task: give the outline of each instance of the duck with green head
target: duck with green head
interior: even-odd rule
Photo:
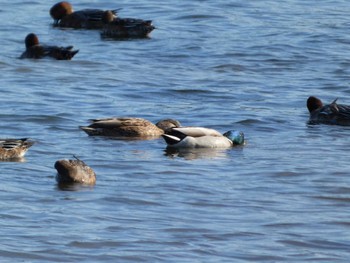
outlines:
[[[202,127],[182,127],[178,128],[174,128],[165,134],[162,135],[168,146],[168,147],[179,148],[228,148],[232,147],[236,145],[240,145],[244,144],[244,136],[243,132],[239,131],[231,130],[223,134],[213,129],[206,128]]]

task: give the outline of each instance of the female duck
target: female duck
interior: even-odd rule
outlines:
[[[96,175],[92,168],[88,166],[81,160],[74,156],[77,159],[73,160],[57,160],[54,166],[57,171],[56,179],[59,184],[63,184],[78,183],[89,185],[94,185],[96,181]]]
[[[130,18],[123,18],[115,17],[112,11],[106,11],[103,15],[102,19],[104,23],[103,29],[101,35],[102,37],[121,38],[144,38],[149,36],[149,34],[156,28],[152,24],[152,20],[146,20]]]
[[[243,132],[235,131],[229,131],[223,134],[222,134],[215,130],[207,128],[197,127],[182,127],[178,128],[174,128],[169,132],[162,135],[166,142],[168,147],[181,148],[229,148],[235,145],[242,145],[244,142],[244,136]]]
[[[91,136],[97,136],[95,135],[104,136],[127,137],[157,137],[163,134],[167,131],[175,127],[180,127],[180,123],[176,120],[170,119],[166,119],[154,124],[147,120],[140,118],[135,118],[123,117],[121,118],[114,118],[98,119],[90,120],[93,122],[88,126],[80,126],[80,130],[81,129]]]
[[[26,36],[25,41],[26,49],[19,58],[25,58],[38,59],[46,57],[50,57],[59,60],[71,60],[74,56],[80,50],[72,50],[74,46],[60,47],[56,46],[40,45],[38,37],[33,33],[31,33]]]
[[[54,26],[63,27],[73,28],[78,29],[82,28],[87,29],[101,29],[104,24],[102,21],[102,16],[105,10],[97,9],[85,9],[78,11],[73,11],[72,5],[69,2],[63,1],[52,6],[50,10],[50,14],[54,21]],[[110,10],[111,14],[115,18],[117,13],[117,9],[115,10]]]
[[[309,124],[326,124],[335,125],[350,126],[350,106],[338,104],[336,103],[337,99],[336,99],[331,103],[327,105],[323,105],[322,101],[314,96],[310,96],[307,101],[307,107],[310,113]]]
[[[24,139],[0,139],[0,159],[4,160],[5,159],[15,159],[24,157],[24,156],[28,150],[34,143],[34,142],[26,138],[22,138]]]

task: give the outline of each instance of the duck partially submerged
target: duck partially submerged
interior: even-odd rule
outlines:
[[[64,184],[79,183],[89,185],[94,185],[96,181],[96,175],[92,168],[91,168],[78,158],[74,156],[76,158],[73,160],[64,160],[66,159],[56,161],[54,166],[57,171],[56,181],[60,184]]]
[[[27,138],[24,138],[20,139],[0,139],[0,158],[1,160],[10,159],[16,159],[24,157],[24,156],[28,150],[34,143],[34,142]]]
[[[237,131],[229,131],[223,134],[213,129],[206,128],[200,127],[181,127],[171,129],[171,131],[164,134],[162,136],[167,143],[168,147],[181,148],[229,148],[235,145],[242,145],[244,142],[244,136],[243,132]]]
[[[152,23],[152,20],[148,20],[129,18],[123,18],[115,17],[111,11],[106,11],[103,15],[102,19],[105,25],[103,26],[101,35],[102,37],[119,38],[144,38],[149,36],[149,35],[155,28]]]
[[[50,12],[51,17],[54,19],[54,26],[66,28],[85,29],[100,29],[105,25],[102,21],[102,16],[106,10],[96,9],[85,9],[74,12],[72,6],[69,2],[63,1],[57,3],[51,7]],[[109,10],[114,18],[116,18],[118,9]]]
[[[118,118],[113,118],[97,119],[91,120],[92,123],[88,126],[80,126],[80,130],[81,129],[91,136],[100,136],[123,137],[158,137],[165,133],[164,132],[176,127],[180,127],[181,125],[177,120],[169,119],[162,120],[155,124],[154,124],[147,120],[141,118],[123,117]]]
[[[31,33],[26,36],[25,41],[26,50],[24,51],[20,57],[21,59],[25,58],[38,59],[46,57],[50,57],[59,60],[71,60],[74,56],[74,55],[78,53],[79,50],[73,50],[73,46],[62,47],[58,46],[40,45],[38,37],[33,33]]]
[[[337,99],[330,103],[331,104],[324,105],[320,99],[314,96],[310,96],[307,101],[307,107],[309,111],[310,115],[308,124],[324,124],[335,125],[350,126],[350,106],[348,105],[337,104]]]

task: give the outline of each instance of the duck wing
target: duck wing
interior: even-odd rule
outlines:
[[[310,114],[310,119],[309,123],[313,124],[322,123],[336,125],[342,125],[349,126],[350,124],[350,107],[349,105],[345,105],[339,104],[336,103],[337,99],[330,104],[326,105]]]
[[[33,59],[39,59],[44,57],[48,55],[49,52],[48,51],[44,46],[40,45],[35,45],[28,48],[21,54],[20,58],[22,59],[26,58]]]
[[[69,60],[73,58],[75,54],[76,54],[80,51],[78,50],[73,50],[73,46],[62,47],[56,46],[43,46],[44,54],[44,56],[48,56],[54,58],[58,60]]]
[[[125,27],[129,27],[146,26],[151,26],[152,24],[152,20],[147,20],[131,18],[117,18],[112,21],[112,24],[121,26]]]
[[[346,119],[350,120],[350,107],[349,105],[345,105],[339,104],[336,103],[337,99],[336,98],[329,106],[329,111],[333,114],[337,115],[338,118]]]
[[[144,119],[140,118],[132,118],[124,117],[122,118],[114,118],[96,119],[92,120],[91,119],[92,123],[89,127],[94,128],[107,128],[111,129],[115,128],[119,128],[127,126],[144,126],[153,125],[148,121]]]
[[[173,136],[175,136],[181,139],[187,136],[196,137],[208,136],[221,137],[222,135],[221,133],[213,129],[201,127],[180,127],[178,128],[174,128],[170,130],[170,131],[166,133]]]
[[[89,21],[96,22],[102,21],[103,14],[105,13],[105,10],[97,9],[82,9],[84,10],[80,10],[73,13],[75,15],[78,17],[83,18]],[[117,12],[121,9],[113,9],[115,10],[110,10],[115,17],[117,17]]]
[[[10,150],[11,149],[19,148],[24,146],[28,147],[28,148],[34,144],[34,142],[30,142],[28,138],[24,138],[20,139],[0,139],[0,148],[6,149]]]

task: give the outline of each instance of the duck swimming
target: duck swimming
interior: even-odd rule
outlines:
[[[316,97],[310,96],[307,101],[307,107],[309,111],[310,115],[308,123],[311,124],[324,124],[335,125],[350,126],[350,106],[347,105],[337,104],[337,99],[327,105],[323,105],[322,101]]]
[[[96,175],[92,168],[88,166],[81,160],[74,156],[77,159],[73,160],[64,160],[66,159],[56,161],[54,166],[57,171],[56,181],[60,184],[80,183],[88,185],[94,185],[96,181]]]
[[[21,139],[0,139],[0,158],[1,160],[10,159],[23,158],[26,153],[30,147],[35,143],[27,138],[23,138]]]
[[[149,36],[149,34],[156,28],[152,24],[152,20],[146,20],[130,18],[123,18],[115,17],[112,11],[107,11],[103,13],[102,19],[105,25],[103,26],[101,35],[102,37],[121,38],[144,38]]]
[[[80,126],[80,130],[81,129],[91,136],[131,137],[158,137],[165,133],[164,132],[176,127],[180,127],[181,125],[177,120],[169,119],[162,120],[155,124],[154,124],[147,120],[141,118],[123,117],[113,118],[97,119],[91,120],[92,123],[88,126]]]
[[[105,25],[102,21],[102,16],[105,10],[97,9],[85,9],[74,12],[72,6],[69,2],[63,1],[57,3],[51,7],[50,12],[51,17],[54,19],[54,26],[67,28],[84,29],[100,29]],[[113,10],[109,10],[114,18],[116,17],[118,9]]]
[[[73,46],[62,47],[56,46],[40,45],[38,37],[33,33],[31,33],[26,36],[25,41],[26,49],[22,54],[20,57],[21,59],[25,58],[36,59],[40,59],[46,57],[50,57],[59,60],[71,60],[74,56],[74,55],[78,53],[79,50],[72,50]]]
[[[244,136],[243,132],[237,131],[229,131],[223,134],[213,129],[206,128],[200,127],[182,127],[178,128],[174,128],[162,135],[168,146],[168,147],[181,148],[229,148],[235,145],[242,145],[244,142]]]

